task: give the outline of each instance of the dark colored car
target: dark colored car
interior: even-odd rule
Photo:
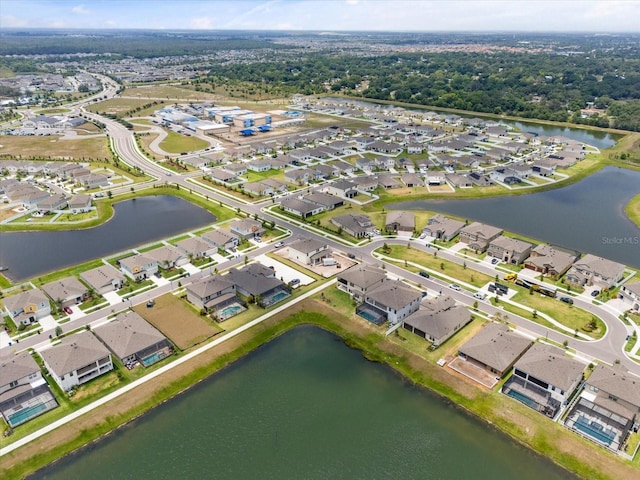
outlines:
[[[356,255],[352,253],[349,253],[348,256],[348,258],[353,259],[357,258],[356,257]]]
[[[428,272],[422,271],[418,273],[420,274],[419,275],[425,278],[430,278],[430,274]]]
[[[499,261],[499,259],[495,258],[493,258],[491,262],[494,265],[498,263]]]
[[[66,312],[65,313],[69,314],[69,315],[73,313],[71,308],[67,306],[62,309]]]
[[[558,299],[562,302],[573,305],[573,299],[572,299],[568,297],[561,297]]]
[[[591,296],[594,297],[595,297],[599,296],[601,292],[599,290],[595,290],[591,292]]]

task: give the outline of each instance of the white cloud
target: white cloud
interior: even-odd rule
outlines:
[[[2,15],[0,18],[0,24],[2,27],[9,28],[24,27],[28,25],[28,23],[25,19],[18,18],[12,15]]]
[[[208,17],[195,17],[191,18],[189,24],[191,29],[209,30],[214,28],[214,22],[212,18]]]
[[[70,10],[74,13],[83,15],[87,15],[91,13],[85,6],[86,5],[81,4],[74,7]]]

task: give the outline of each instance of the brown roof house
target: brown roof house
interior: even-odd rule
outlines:
[[[32,289],[5,298],[4,301],[5,310],[16,325],[20,324],[28,325],[37,321],[51,313],[51,307],[50,302],[46,295],[39,289]]]
[[[331,218],[330,222],[343,230],[350,235],[356,238],[360,238],[365,236],[374,231],[375,227],[372,222],[369,216],[362,214],[348,214],[339,216]]]
[[[423,228],[422,232],[438,240],[449,241],[455,238],[466,224],[461,221],[445,217],[439,214],[436,214],[428,220],[427,225]]]
[[[385,227],[387,231],[398,231],[413,232],[415,228],[415,215],[413,212],[405,211],[391,211],[387,213],[386,218]]]
[[[363,304],[359,305],[356,309],[356,314],[375,324],[380,324],[386,321],[395,324],[402,321],[407,317],[418,310],[422,297],[422,293],[408,286],[404,283],[398,280],[390,280],[384,282],[365,296]]]
[[[173,346],[162,333],[133,311],[126,311],[119,314],[110,322],[95,328],[93,332],[125,366],[132,366],[136,361],[147,367],[166,357],[172,353]]]
[[[505,324],[488,323],[473,337],[460,347],[458,356],[492,373],[501,378],[507,372],[532,344],[531,340],[514,333]]]
[[[231,224],[230,229],[231,233],[245,239],[252,238],[257,235],[262,235],[265,231],[260,221],[255,220],[247,218],[236,220]]]
[[[123,273],[130,278],[136,281],[148,278],[158,272],[158,261],[144,254],[137,254],[132,256],[119,260],[119,264]]]
[[[586,254],[583,258],[577,260],[565,275],[566,281],[579,286],[592,285],[602,288],[611,288],[622,279],[625,269],[625,265],[590,254]]]
[[[541,244],[534,247],[529,258],[525,260],[524,267],[544,274],[556,279],[562,276],[570,267],[576,259],[577,255],[558,250],[548,245]]]
[[[187,285],[186,289],[187,295],[187,300],[194,305],[201,309],[210,310],[214,311],[220,309],[237,301],[236,290],[236,286],[234,282],[225,276],[217,275],[213,275],[197,282]]]
[[[599,364],[588,378],[578,400],[565,420],[565,426],[601,445],[616,451],[622,448],[634,424],[638,422],[640,411],[640,378],[628,372],[618,364],[611,367]]]
[[[63,307],[79,304],[86,300],[88,296],[88,288],[75,277],[66,277],[66,278],[46,284],[41,287],[44,292],[49,296],[56,306]]]
[[[98,293],[101,294],[121,289],[125,282],[125,276],[119,271],[111,265],[104,265],[82,273],[79,276]]]
[[[533,246],[532,244],[521,240],[500,235],[490,242],[487,252],[489,256],[497,258],[506,263],[518,265],[528,258]]]
[[[460,230],[459,242],[468,244],[469,248],[479,252],[484,252],[489,246],[490,242],[502,234],[503,230],[495,227],[477,222],[473,222]]]
[[[157,261],[159,266],[166,269],[175,267],[179,267],[189,262],[189,258],[188,255],[178,248],[171,245],[163,245],[163,246],[144,252],[148,257]]]
[[[265,307],[268,307],[289,297],[291,293],[290,288],[285,285],[280,279],[276,278],[274,270],[259,263],[252,263],[240,269],[231,268],[228,273],[224,278],[229,280],[235,284],[237,292],[241,295],[250,299],[253,298],[259,304]]]
[[[59,344],[40,352],[45,366],[61,389],[68,391],[74,387],[85,383],[103,374],[113,370],[113,363],[108,349],[89,331],[86,331],[63,338]]]
[[[403,326],[406,329],[432,343],[433,348],[438,347],[466,325],[472,320],[472,316],[469,310],[461,305],[457,305],[454,299],[449,296],[441,296],[433,300],[422,299],[419,310],[404,319]]]
[[[367,293],[375,289],[387,280],[386,272],[378,267],[363,263],[355,265],[348,269],[341,272],[337,278],[337,287],[342,290],[348,293],[356,300],[363,300]]]
[[[582,380],[585,365],[567,356],[563,350],[543,343],[535,343],[515,364],[513,368],[513,374],[503,387],[502,392],[553,419],[560,411],[561,407],[566,406],[570,397]]]
[[[0,358],[0,414],[11,428],[19,425],[58,406],[56,401],[42,375],[40,367],[29,352],[22,352],[20,354]]]

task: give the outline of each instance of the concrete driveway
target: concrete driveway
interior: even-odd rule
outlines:
[[[276,277],[280,279],[285,283],[288,283],[295,278],[299,279],[301,285],[307,285],[313,283],[315,280],[301,272],[272,258],[265,255],[259,255],[255,260],[268,267],[274,267],[276,273]]]

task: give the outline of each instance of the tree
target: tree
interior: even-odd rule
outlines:
[[[533,319],[537,319],[537,311],[534,309],[532,312],[532,317]]]
[[[107,193],[108,198],[111,199],[113,196],[113,194],[111,190],[108,190]]]
[[[440,267],[440,269],[444,271],[445,270],[445,266],[444,262],[441,262]]]

